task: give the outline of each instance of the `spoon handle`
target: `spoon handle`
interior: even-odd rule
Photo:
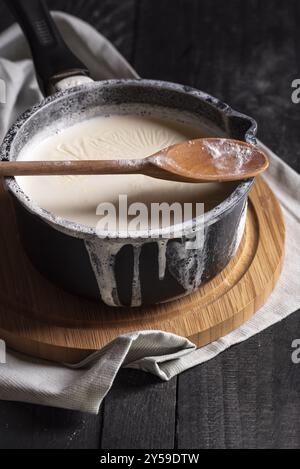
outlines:
[[[0,176],[24,176],[45,175],[49,176],[54,175],[75,175],[118,174],[134,174],[143,172],[143,171],[145,165],[144,160],[129,160],[124,159],[122,160],[99,160],[67,161],[4,161],[0,162]]]

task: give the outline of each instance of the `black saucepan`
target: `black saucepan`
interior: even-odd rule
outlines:
[[[229,196],[216,207],[205,213],[204,222],[196,219],[192,231],[181,236],[166,240],[161,232],[153,233],[148,239],[132,237],[121,239],[108,235],[105,239],[99,238],[92,228],[63,219],[38,207],[21,189],[14,178],[6,178],[5,183],[13,199],[22,241],[27,254],[37,269],[54,282],[71,292],[101,301],[110,306],[137,306],[171,300],[189,293],[220,272],[236,252],[244,230],[247,206],[247,197],[254,179],[246,180],[238,184]],[[110,113],[124,114],[133,108],[137,114],[149,113],[155,115],[165,110],[176,119],[184,121],[186,115],[196,124],[206,122],[216,134],[255,143],[256,125],[254,120],[235,111],[217,99],[199,90],[173,83],[140,79],[113,80],[94,82],[88,77],[88,70],[67,48],[49,14],[43,1],[33,0],[7,0],[7,5],[13,12],[22,27],[30,45],[40,86],[46,97],[41,103],[24,113],[10,129],[1,147],[1,159],[16,160],[22,149],[37,138],[46,137],[69,126],[95,116]],[[186,249],[186,245],[195,235],[200,225],[204,228],[204,243],[200,248]]]

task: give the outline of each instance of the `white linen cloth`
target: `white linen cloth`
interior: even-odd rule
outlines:
[[[265,177],[280,201],[284,214],[286,225],[286,254],[283,270],[277,286],[265,305],[247,322],[238,329],[213,343],[198,349],[188,339],[159,331],[141,331],[121,336],[81,363],[72,367],[36,359],[7,350],[7,364],[0,364],[0,399],[21,401],[78,410],[84,412],[97,413],[103,399],[108,392],[120,367],[125,366],[150,372],[158,376],[163,380],[168,380],[179,373],[212,358],[230,346],[245,340],[286,317],[300,307],[300,176],[278,158],[269,149],[270,167]],[[29,50],[19,27],[16,24],[0,35],[0,78],[6,81],[6,103],[0,104],[0,142],[10,125],[20,113],[41,99],[37,86]],[[121,78],[138,76],[125,60],[107,40],[86,23],[69,15],[57,12],[53,15],[67,43],[89,68],[94,79]]]

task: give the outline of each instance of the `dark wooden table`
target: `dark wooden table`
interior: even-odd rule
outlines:
[[[291,360],[291,342],[300,336],[300,316],[296,312],[286,320],[243,343],[230,349],[211,361],[196,367],[165,383],[146,373],[122,369],[98,416],[11,402],[0,402],[0,448],[143,448],[295,448],[300,447],[300,365],[294,365]],[[143,77],[161,79],[184,83],[204,90],[230,103],[236,108],[254,117],[259,123],[259,137],[299,172],[300,168],[300,133],[299,129],[300,107],[291,102],[291,81],[300,76],[300,1],[294,0],[181,0],[49,0],[50,8],[69,12],[89,22],[113,42]],[[13,20],[0,1],[0,29],[7,27]]]

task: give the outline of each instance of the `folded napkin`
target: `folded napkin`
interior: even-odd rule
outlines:
[[[72,367],[36,359],[11,351],[7,351],[7,364],[0,364],[0,399],[20,401],[97,413],[103,399],[108,392],[120,367],[130,367],[153,373],[163,380],[168,380],[180,372],[213,358],[227,348],[246,339],[283,319],[300,307],[300,176],[284,163],[273,153],[263,146],[270,158],[270,168],[265,177],[279,199],[283,210],[286,224],[286,256],[280,280],[268,301],[248,322],[230,334],[204,347],[197,349],[193,343],[182,337],[160,331],[142,331],[120,336],[103,349],[96,352],[82,362]],[[15,24],[0,36],[0,77],[6,81],[6,104],[0,104],[0,142],[10,125],[20,113],[41,99],[34,74],[30,53],[20,29]],[[136,73],[112,45],[89,25],[78,19],[66,14],[54,13],[54,17],[67,43],[88,67],[94,79],[137,77]]]

